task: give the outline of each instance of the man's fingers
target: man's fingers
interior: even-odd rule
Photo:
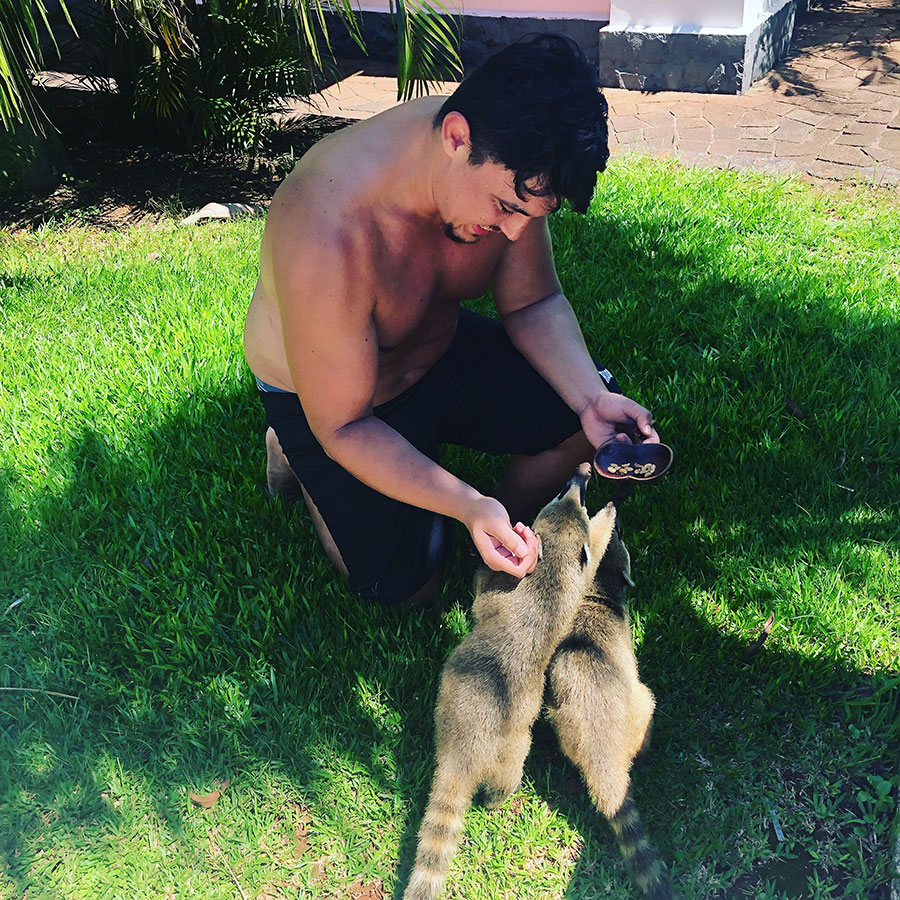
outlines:
[[[517,577],[522,577],[525,573],[523,570],[523,559],[510,553],[507,548],[500,545],[496,548],[492,547],[487,553],[483,554],[483,558],[486,565],[490,568],[496,571],[502,571]]]
[[[507,530],[494,536],[497,541],[506,549],[509,551],[510,555],[520,559],[526,556],[528,552],[528,546],[527,537],[520,534],[517,528],[524,528],[523,523],[518,523],[515,529],[511,527]]]
[[[659,443],[660,441],[658,434],[653,426],[654,422],[652,414],[648,410],[643,410],[641,414],[637,417],[637,423],[640,430],[644,437],[644,443]]]
[[[636,432],[630,436],[633,442],[653,443],[660,443],[659,436],[654,427],[654,420],[651,412],[636,402],[628,400],[626,406],[626,411],[632,418],[635,424]],[[622,435],[617,435],[617,440],[622,440]]]
[[[519,522],[515,529],[510,529],[511,537],[507,537],[507,541],[513,545],[513,550],[496,536],[488,535],[488,546],[483,547],[476,544],[485,563],[489,568],[507,573],[520,578],[532,571],[536,564],[538,552],[538,543],[533,531]]]

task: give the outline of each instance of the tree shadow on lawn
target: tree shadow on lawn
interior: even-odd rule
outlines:
[[[51,842],[82,849],[115,833],[140,809],[175,839],[188,838],[211,820],[191,807],[185,791],[206,792],[217,778],[232,776],[229,799],[238,805],[282,782],[310,816],[310,842],[349,883],[364,867],[397,865],[396,897],[406,880],[432,771],[432,716],[440,664],[461,636],[452,623],[373,609],[347,596],[331,575],[304,511],[292,516],[262,488],[262,417],[255,397],[233,384],[214,395],[200,395],[140,428],[141,437],[124,453],[93,428],[58,451],[59,490],[24,505],[25,490],[11,469],[0,470],[0,597],[30,591],[32,599],[5,614],[1,672],[8,683],[78,694],[78,703],[38,695],[2,694],[0,789],[4,864],[21,892],[39,883]],[[847,459],[870,447],[883,456],[880,480],[854,470],[856,494],[832,489],[831,423],[784,415],[784,394],[815,388],[815,378],[894,336],[886,322],[858,323],[829,315],[829,303],[773,303],[770,283],[738,284],[715,278],[715,255],[680,254],[670,238],[659,238],[650,255],[645,233],[601,224],[603,239],[636,265],[609,273],[607,320],[634,293],[665,299],[671,342],[654,366],[642,358],[655,350],[645,323],[627,316],[619,333],[592,333],[602,359],[619,359],[623,382],[640,370],[644,392],[661,385],[663,431],[676,448],[676,467],[659,485],[641,487],[622,513],[639,583],[635,598],[642,673],[659,698],[651,756],[636,773],[640,809],[677,882],[696,884],[695,896],[732,896],[714,885],[758,884],[773,853],[766,848],[766,798],[777,808],[790,837],[835,846],[831,816],[836,805],[868,822],[856,792],[867,773],[888,777],[897,748],[896,722],[884,713],[891,673],[863,672],[843,660],[829,622],[818,623],[819,657],[796,652],[782,631],[746,664],[747,635],[737,636],[724,611],[762,623],[771,608],[789,620],[794,612],[765,574],[789,559],[834,560],[851,586],[865,578],[865,564],[853,558],[868,543],[896,541],[896,448],[885,425],[894,412],[850,407],[840,433],[855,436]],[[573,777],[541,727],[527,772],[540,793],[575,823],[586,840],[567,895],[593,897],[598,882],[627,885],[597,814],[566,790]],[[751,350],[765,325],[811,366],[761,372]],[[702,418],[714,386],[745,398],[742,422]],[[386,856],[379,830],[398,800],[408,811],[397,860]],[[586,226],[566,271],[575,281],[591,268],[598,235]],[[453,601],[469,604],[467,566],[459,558],[450,565],[446,594]],[[728,593],[729,574],[750,565],[761,575],[751,597]],[[141,797],[105,797],[115,767],[144,789]],[[826,857],[818,869],[836,883],[850,882],[856,862]],[[769,445],[748,444],[748,427],[770,429]],[[871,869],[880,849],[860,835],[860,851]],[[345,817],[357,789],[374,807]],[[483,478],[484,464],[469,458],[464,478]],[[812,363],[810,339],[827,359]],[[347,835],[343,848],[324,835]],[[858,373],[862,402],[868,373]],[[796,837],[809,822],[817,831]]]

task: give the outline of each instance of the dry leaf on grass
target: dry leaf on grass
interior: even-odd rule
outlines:
[[[206,809],[210,809],[214,807],[220,797],[230,785],[230,779],[226,779],[218,789],[204,795],[199,795],[192,792],[189,793],[190,800],[196,805]]]
[[[319,884],[326,882],[326,859],[322,858],[313,862],[310,870],[310,874],[313,881]]]
[[[349,887],[348,897],[352,900],[382,900],[384,895],[383,888],[383,883],[380,879],[369,883],[363,884],[360,878]]]
[[[307,852],[309,845],[308,837],[306,829],[304,825],[298,825],[295,830],[295,838],[293,850],[293,855],[295,859],[299,859]]]

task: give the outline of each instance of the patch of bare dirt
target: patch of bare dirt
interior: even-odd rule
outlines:
[[[110,128],[92,128],[78,135],[67,129],[62,135],[69,160],[58,187],[43,195],[21,192],[0,197],[0,227],[31,230],[49,221],[112,229],[140,222],[157,222],[165,218],[180,217],[211,202],[266,205],[295,161],[322,137],[351,123],[347,120],[320,116],[307,116],[278,131],[265,152],[255,159],[224,154],[183,152],[150,146],[122,146],[113,141]]]

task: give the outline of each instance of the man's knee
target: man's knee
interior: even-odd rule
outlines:
[[[440,571],[452,545],[454,530],[453,521],[437,515],[431,515],[428,525],[414,534],[405,535],[387,562],[381,561],[376,573],[361,571],[351,564],[348,578],[350,589],[363,598],[385,606],[399,607],[426,605],[433,596],[438,584]]]

